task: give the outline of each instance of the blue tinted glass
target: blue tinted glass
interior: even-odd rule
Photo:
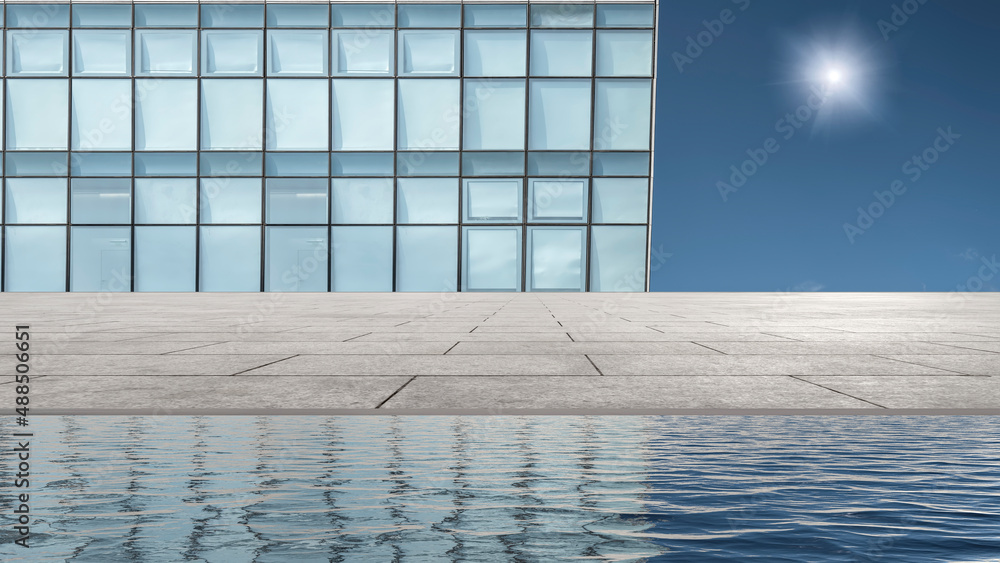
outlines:
[[[69,27],[69,3],[64,4],[7,4],[7,13],[6,26],[12,28],[25,27],[23,28]]]
[[[332,65],[332,73],[336,75],[389,75],[393,74],[394,33],[390,30],[341,30],[333,32],[331,57]]]
[[[271,150],[327,150],[329,145],[329,82],[324,79],[268,79],[267,84],[266,128],[267,134],[266,149]]]
[[[526,55],[527,43],[525,31],[509,30],[478,30],[480,31],[465,31],[464,71],[466,76],[524,76],[526,67]]]
[[[590,76],[592,59],[592,32],[588,31],[552,30],[536,30],[531,32],[530,75],[535,76]]]
[[[125,31],[84,30],[86,31],[75,31],[73,35],[74,54],[73,61],[73,76],[95,75],[100,76],[129,75],[131,59],[131,32]]]
[[[524,174],[524,152],[467,152],[462,154],[462,170],[464,176],[520,176]]]
[[[398,5],[398,26],[402,28],[411,27],[432,27],[436,28],[447,27],[460,27],[461,6],[456,4],[430,5]]]
[[[591,234],[591,258],[590,291],[643,291],[645,286],[646,242],[646,226],[593,226]]]
[[[266,175],[271,176],[327,176],[329,157],[329,153],[268,153],[266,159]]]
[[[528,148],[532,150],[590,150],[590,145],[591,91],[590,80],[530,80],[529,117],[528,121],[529,137]]]
[[[402,30],[398,35],[399,51],[398,55],[399,67],[398,72],[400,76],[411,75],[458,75],[459,45],[459,32],[446,30]]]
[[[393,220],[393,183],[391,178],[345,178],[332,180],[332,224],[391,224]]]
[[[597,4],[597,27],[653,27],[655,5],[650,3],[648,4],[625,4],[621,5]]]
[[[521,213],[522,185],[520,179],[487,179],[479,180],[465,179],[463,183],[463,222],[521,222]]]
[[[267,26],[272,27],[327,27],[329,20],[329,6],[325,4],[290,4],[267,4]]]
[[[7,176],[65,176],[68,170],[67,165],[68,153],[29,153],[7,152],[5,156],[5,170]],[[7,133],[10,134],[10,128]]]
[[[328,71],[327,54],[329,45],[327,31],[299,30],[268,31],[268,75],[275,75],[305,76],[312,75],[326,75]]]
[[[458,180],[454,178],[402,178],[397,181],[397,223],[458,223],[458,197],[459,193]]]
[[[603,30],[597,32],[596,71],[596,76],[652,76],[653,31],[619,31]]]
[[[201,127],[201,149],[226,149],[239,150],[258,149],[262,148],[263,80],[257,79],[202,79]]]
[[[577,5],[565,3],[561,4],[531,4],[531,25],[542,27],[593,27],[593,19],[594,5],[581,4]]]
[[[56,30],[43,31],[35,30],[7,31],[7,76],[66,76],[68,71],[68,31]]]
[[[195,178],[159,178],[155,179],[135,179],[135,223],[140,224],[194,224],[196,218],[197,186]]]
[[[221,227],[200,227],[200,247],[199,266],[200,272],[199,291],[260,291],[261,226],[223,226]]]
[[[525,85],[524,80],[465,80],[465,89],[463,146],[467,150],[524,150]]]
[[[360,226],[362,227],[332,227],[331,264],[332,290],[347,292],[379,292],[392,290],[393,230],[392,226],[378,227]]]
[[[520,281],[521,227],[463,227],[463,291],[520,291]]]
[[[261,179],[229,178],[224,177],[201,180],[200,200],[201,204],[201,222],[206,223],[261,223]]]
[[[206,176],[258,176],[262,174],[263,162],[263,155],[258,152],[242,152],[210,153],[202,152],[200,156],[201,175]]]
[[[522,27],[526,25],[526,5],[478,5],[470,4],[465,6],[465,27]]]
[[[458,175],[459,153],[455,152],[402,152],[397,154],[397,170],[399,176],[423,176]]]
[[[328,254],[327,227],[266,227],[266,262],[265,291],[274,291],[325,292],[327,288]]]
[[[649,184],[647,178],[594,178],[593,183],[593,215],[592,222],[597,223],[646,223],[648,214],[647,203]]]
[[[120,177],[131,175],[131,153],[81,153],[70,154],[70,165],[71,176],[115,176]]]
[[[394,4],[331,4],[332,14],[332,27],[393,27],[395,21]]]
[[[285,224],[327,224],[327,215],[328,179],[280,179],[272,178],[267,180],[266,219],[268,223]]]
[[[201,57],[201,71],[202,75],[260,76],[263,71],[263,31],[257,30],[204,30],[202,34]]]
[[[131,179],[72,179],[71,184],[71,222],[75,224],[130,224],[131,210]]]
[[[594,153],[593,175],[598,176],[646,176],[649,172],[649,153]]]
[[[132,6],[128,4],[88,4],[78,3],[73,5],[72,13],[73,27],[132,27]]]
[[[230,4],[202,4],[201,9],[201,27],[228,27],[232,28],[259,27],[264,26],[264,4]]]
[[[33,79],[27,80],[7,79],[6,111],[6,150],[67,150],[68,124],[66,109],[69,105],[68,92],[68,81]]]
[[[198,4],[135,4],[135,27],[196,27],[198,23]]]
[[[197,148],[198,97],[196,80],[183,80],[137,79],[135,91],[135,150],[193,150]]]
[[[380,176],[392,175],[394,164],[394,153],[333,153],[331,160],[331,176]]]
[[[398,84],[398,112],[397,125],[398,129],[397,148],[404,150],[457,150],[459,146],[460,85],[459,80],[441,79],[399,79]]]
[[[130,227],[71,227],[70,291],[99,292],[127,292],[131,290],[131,260]]]
[[[196,71],[196,62],[195,58],[196,50],[197,34],[195,30],[136,30],[135,35],[135,71],[137,76],[149,76],[194,75]]]
[[[594,150],[648,150],[650,141],[651,91],[651,81],[647,79],[605,79],[596,81],[594,129]]]
[[[67,184],[65,179],[46,179],[8,178],[6,182],[5,214],[7,224],[56,223],[66,223],[67,193]]]
[[[396,278],[396,291],[440,292],[456,290],[458,253],[458,228],[450,226],[399,226],[397,231]]]
[[[394,130],[394,81],[390,79],[386,80],[362,80],[336,79],[332,81],[333,97],[333,150],[392,150]]]
[[[72,125],[71,148],[77,150],[130,150],[132,146],[132,124],[131,105],[132,85],[129,79],[112,80],[92,79],[73,79],[72,84]]]
[[[529,152],[527,160],[528,175],[564,176],[573,175],[582,176],[589,175],[590,159],[589,152]]]
[[[587,218],[587,179],[530,179],[529,184],[529,221],[536,222],[585,222]]]
[[[6,226],[5,231],[5,291],[49,292],[54,291],[60,292],[65,291],[66,259],[66,227],[33,226],[25,227]]]
[[[136,153],[134,159],[135,176],[193,176],[197,174],[197,162],[196,153]]]
[[[584,291],[585,256],[585,227],[529,227],[527,246],[528,250],[527,283],[529,291]]]
[[[196,235],[195,227],[135,227],[135,290],[141,292],[172,292],[179,291],[188,292],[195,291]]]

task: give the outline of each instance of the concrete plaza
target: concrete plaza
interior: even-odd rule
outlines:
[[[910,409],[1000,413],[1000,294],[884,293],[654,293],[650,294],[480,293],[412,294],[208,294],[33,294],[1,293],[0,317],[9,339],[1,361],[5,404],[14,406],[14,325],[30,325],[31,409],[35,413],[356,413],[679,412],[860,412],[878,414]]]

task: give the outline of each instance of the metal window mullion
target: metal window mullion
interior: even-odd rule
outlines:
[[[464,2],[460,6],[460,24],[458,32],[459,50],[459,63],[458,67],[459,85],[459,90],[458,159],[458,191],[457,242],[458,246],[457,254],[456,292],[462,292],[463,243],[462,214],[462,186],[464,143],[465,99],[465,83],[466,79],[464,71],[465,35]]]
[[[592,11],[593,27],[592,32],[591,73],[591,95],[589,144],[590,148],[588,155],[588,178],[586,194],[587,198],[587,214],[584,232],[584,246],[583,250],[585,265],[583,290],[588,293],[591,289],[591,261],[592,214],[593,200],[592,194],[593,186],[593,162],[594,158],[596,125],[596,94],[597,32],[596,28],[597,22],[597,4],[595,1]]]
[[[393,168],[392,172],[393,220],[391,228],[392,247],[391,252],[391,292],[397,292],[397,259],[398,247],[397,240],[399,235],[396,215],[397,211],[397,186],[399,153],[398,138],[400,103],[399,88],[399,75],[398,71],[399,61],[398,53],[399,41],[399,5],[395,2],[393,6],[394,17],[393,34],[392,69],[393,91],[393,136],[392,147],[393,153],[392,164]]]
[[[652,206],[653,190],[654,148],[656,79],[657,65],[657,42],[659,30],[658,20],[659,14],[659,2],[654,3],[653,38],[653,52],[651,73],[650,118],[649,144],[648,148],[649,160],[647,180],[648,184],[647,193],[647,214],[646,227],[647,231],[645,280],[644,281],[644,291],[649,292],[651,288],[651,245],[652,223]]]
[[[524,123],[524,143],[522,155],[522,166],[523,174],[521,178],[522,182],[521,193],[522,197],[521,238],[521,255],[520,259],[521,275],[521,292],[527,292],[527,264],[528,249],[527,242],[528,238],[527,215],[528,162],[530,120],[531,82],[530,56],[531,51],[530,8],[526,3],[525,50],[524,80],[525,100]]]

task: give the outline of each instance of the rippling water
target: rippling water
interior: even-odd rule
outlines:
[[[0,466],[3,523],[0,557],[5,561],[484,561],[703,561],[759,558],[763,561],[1000,561],[1000,417],[684,417],[615,417],[203,416],[121,417],[33,417],[30,550],[12,545],[12,419],[4,420]]]

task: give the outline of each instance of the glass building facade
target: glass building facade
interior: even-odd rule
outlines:
[[[6,4],[2,16],[2,273],[2,291],[643,291],[647,289],[656,5],[652,3],[499,3],[142,3]]]

